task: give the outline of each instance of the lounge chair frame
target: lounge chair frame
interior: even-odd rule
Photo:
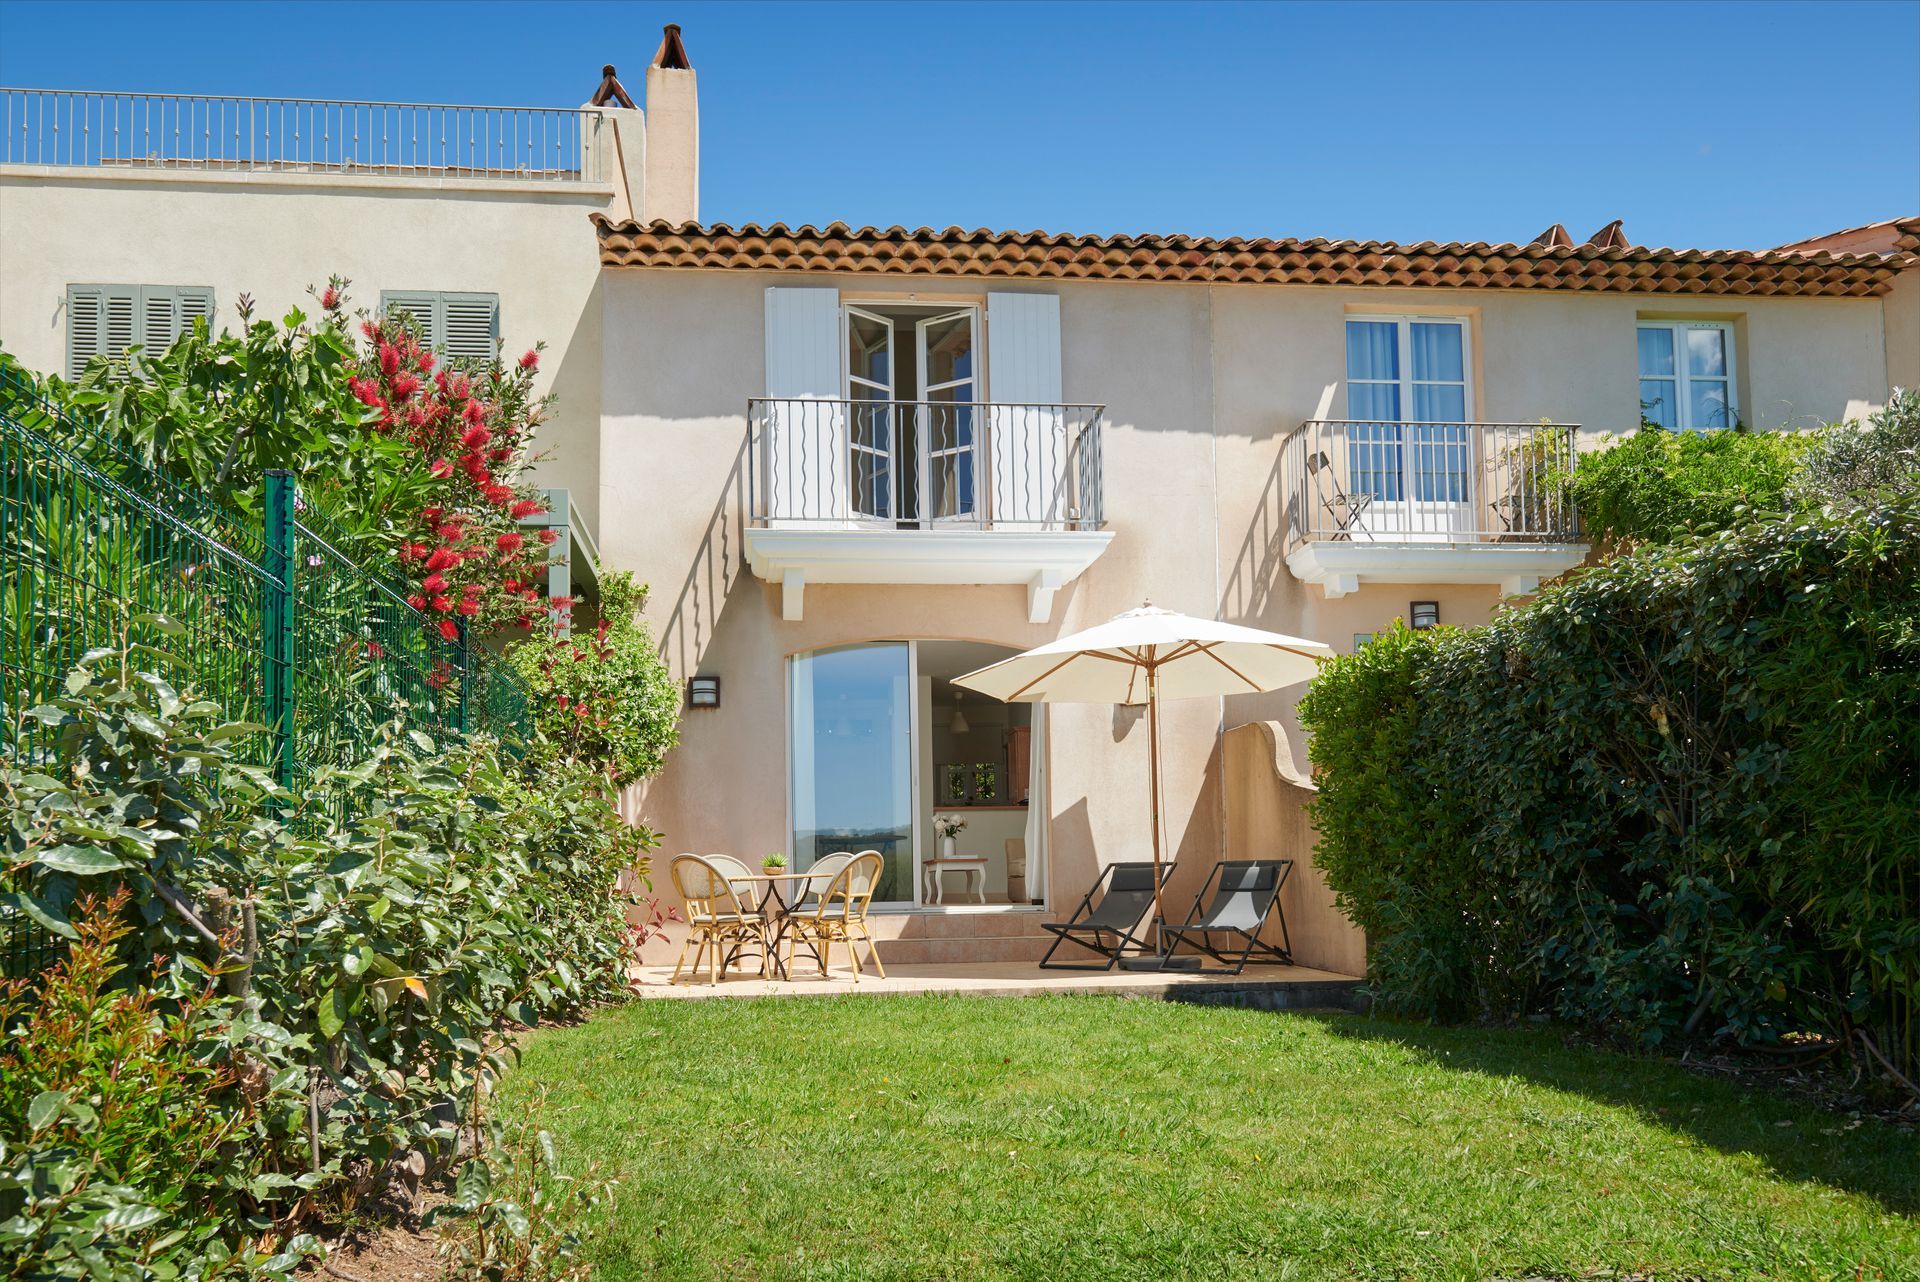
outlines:
[[[1227,860],[1218,862],[1203,883],[1183,924],[1163,924],[1160,936],[1162,947],[1169,956],[1180,943],[1186,943],[1222,965],[1204,968],[1210,973],[1241,974],[1250,962],[1291,965],[1290,940],[1281,903],[1281,892],[1295,862],[1289,858],[1264,860]],[[1208,918],[1214,918],[1229,905],[1231,896],[1250,892],[1254,897],[1255,913],[1238,924],[1210,924]],[[1273,869],[1271,886],[1245,886],[1238,883],[1238,875],[1248,871],[1256,873],[1263,869]],[[1258,937],[1269,919],[1277,920],[1283,941],[1277,946]],[[1243,946],[1235,953],[1228,944],[1226,952],[1213,942],[1214,936],[1240,940]],[[1214,901],[1202,915],[1209,888],[1214,889]],[[1228,874],[1236,874],[1236,884],[1228,888]]]
[[[1057,936],[1039,963],[1040,968],[1083,971],[1112,971],[1129,946],[1150,953],[1154,950],[1146,937],[1153,927],[1153,863],[1111,863],[1101,873],[1066,922],[1042,923],[1042,928]],[[1052,961],[1055,951],[1069,941],[1104,957],[1104,963]],[[1116,891],[1111,887],[1123,871],[1132,872],[1145,869],[1149,882],[1146,891]],[[1126,905],[1138,903],[1139,911],[1123,922]],[[1106,911],[1110,895],[1126,895],[1126,900],[1115,900],[1115,911]],[[1163,866],[1158,879],[1163,887],[1170,867]],[[1101,895],[1099,905],[1094,904],[1095,894]]]

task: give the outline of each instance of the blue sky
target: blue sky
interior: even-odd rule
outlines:
[[[703,215],[708,221],[869,222],[1080,231],[1523,241],[1558,220],[1580,239],[1617,216],[1637,243],[1750,248],[1920,210],[1920,0],[1854,4],[1350,4],[1340,5],[487,3],[100,3],[0,0],[0,83],[17,86],[550,106],[584,102],[609,60],[637,95],[662,22],[679,21],[701,84]]]

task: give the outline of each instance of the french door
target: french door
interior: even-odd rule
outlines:
[[[979,508],[978,311],[973,308],[935,310],[849,305],[845,309],[847,346],[848,454],[852,515],[858,520],[926,526],[976,520]]]
[[[1346,326],[1349,421],[1347,491],[1374,497],[1355,525],[1377,539],[1445,539],[1476,527],[1468,423],[1471,400],[1466,322],[1461,318],[1368,316],[1349,319]]]
[[[871,520],[894,521],[898,510],[896,455],[898,451],[897,411],[897,370],[893,324],[887,317],[851,306],[846,309],[849,467],[852,516]]]
[[[918,492],[924,500],[920,516],[923,523],[974,519],[977,509],[976,404],[979,400],[976,375],[976,310],[968,308],[920,320],[916,324],[917,384],[921,390],[918,423],[922,472]]]

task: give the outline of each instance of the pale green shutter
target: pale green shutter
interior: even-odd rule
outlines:
[[[146,357],[152,360],[170,346],[178,331],[178,302],[175,290],[165,287],[148,287],[141,290],[141,310],[139,320],[138,340]]]
[[[440,321],[440,296],[434,293],[419,291],[382,291],[380,298],[382,315],[398,314],[408,318],[417,329],[421,340],[431,348],[442,349],[445,342]]]
[[[191,332],[195,322],[204,320],[211,332],[215,307],[213,289],[204,287],[180,287],[176,292],[178,307],[178,324],[175,337]]]
[[[105,292],[102,287],[69,285],[67,293],[67,377],[76,381],[94,356],[104,354],[105,330]]]
[[[450,358],[492,359],[496,355],[498,338],[498,295],[451,293],[442,296],[444,311],[444,352]]]
[[[142,291],[137,287],[110,286],[104,288],[105,316],[103,352],[109,359],[118,360],[123,357],[128,347],[138,340],[138,325]]]

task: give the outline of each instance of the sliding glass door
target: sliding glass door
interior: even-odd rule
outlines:
[[[875,896],[875,903],[907,904],[914,899],[914,766],[912,652],[907,642],[879,642],[831,648],[796,656],[791,664],[791,754],[795,869],[805,869],[822,856],[837,851],[878,850],[885,858],[885,871]]]

